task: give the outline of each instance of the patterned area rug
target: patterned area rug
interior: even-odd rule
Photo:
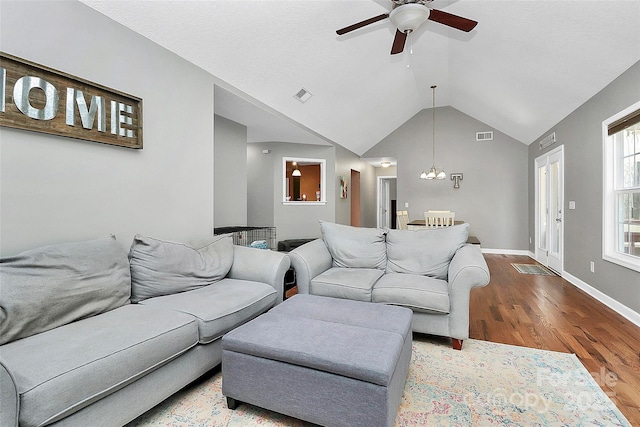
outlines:
[[[453,350],[448,342],[437,342],[425,337],[414,338],[412,363],[396,421],[396,427],[423,426],[572,426],[584,425],[603,426],[631,426],[574,354],[546,351],[473,340],[466,340],[462,351]],[[221,392],[221,372],[208,379],[184,390],[129,424],[129,426],[224,426],[307,427],[311,424],[245,404],[240,405],[234,412],[226,408],[226,401]]]
[[[519,272],[523,274],[544,275],[557,275],[552,271],[543,266],[536,264],[524,264],[512,263],[511,265]]]

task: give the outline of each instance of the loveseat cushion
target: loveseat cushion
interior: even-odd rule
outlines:
[[[157,307],[163,307],[190,314],[196,318],[199,332],[199,342],[204,344],[214,341],[232,329],[259,315],[274,305],[277,299],[277,292],[273,287],[265,283],[225,278],[220,282],[188,292],[153,298],[142,301],[141,304]]]
[[[434,229],[425,229],[416,231],[410,230],[389,230],[386,237],[387,254],[388,260],[386,271],[391,272],[415,274],[429,276],[446,280],[448,273],[448,266],[456,251],[467,242],[469,223],[454,226]]]
[[[233,262],[233,241],[230,235],[215,236],[207,241],[194,245],[165,241],[140,235],[136,235],[132,244],[129,255],[131,270],[131,301],[135,303],[148,298],[172,294],[192,290],[215,283],[227,275]]]
[[[198,343],[198,332],[195,318],[186,314],[148,306],[130,304],[111,311],[7,344],[0,348],[2,360],[14,374],[20,397],[20,426],[32,426],[41,425],[61,419],[122,388],[179,356]]]
[[[52,245],[34,249],[13,256],[0,259],[0,345],[64,325],[80,319],[96,315],[128,304],[130,295],[130,275],[126,252],[112,236],[95,240]]]
[[[376,283],[384,273],[384,270],[361,268],[342,268],[332,267],[311,280],[309,293],[315,295],[347,299],[370,302],[372,299],[372,289]]]
[[[412,274],[394,273],[386,273],[376,284],[372,293],[372,301],[378,303],[391,304],[410,308],[414,311],[430,313],[447,314],[450,312],[450,299],[447,281],[426,276]]]
[[[369,268],[385,269],[387,261],[384,230],[373,228],[354,227],[321,221],[321,230],[324,241],[333,259],[333,267]]]

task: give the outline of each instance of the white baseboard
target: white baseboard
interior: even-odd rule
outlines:
[[[640,313],[636,312],[623,304],[605,294],[578,278],[563,270],[562,277],[572,284],[585,292],[600,302],[612,309],[636,325],[640,327]]]
[[[527,250],[523,250],[501,249],[481,248],[481,253],[494,254],[515,255],[520,255],[529,256],[530,252]]]

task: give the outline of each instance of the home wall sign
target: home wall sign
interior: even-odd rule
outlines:
[[[142,99],[103,86],[5,53],[0,51],[0,126],[15,128],[109,144],[138,149],[142,149]]]

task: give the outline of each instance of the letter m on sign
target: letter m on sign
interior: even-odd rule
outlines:
[[[66,125],[75,126],[75,105],[77,105],[82,124],[85,129],[92,129],[97,115],[98,123],[97,130],[101,132],[106,132],[106,116],[105,101],[102,96],[93,95],[91,99],[90,107],[88,108],[83,92],[72,88],[67,88],[66,111]]]

